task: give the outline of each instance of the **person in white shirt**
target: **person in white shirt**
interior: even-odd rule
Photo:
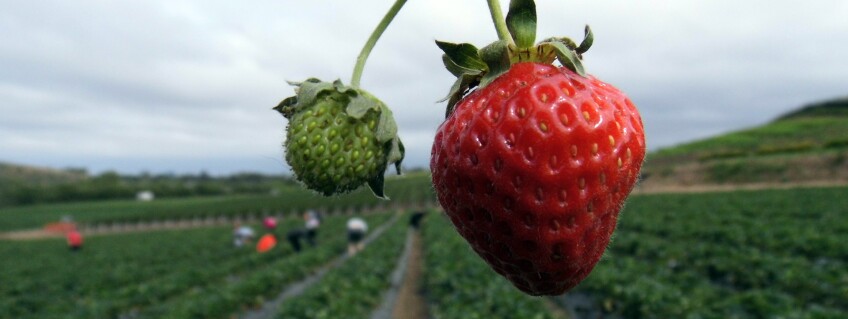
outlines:
[[[250,227],[245,225],[241,225],[238,221],[234,226],[234,246],[238,248],[243,246],[251,241],[255,235],[254,230]]]
[[[305,231],[305,236],[307,243],[311,246],[315,246],[316,242],[315,238],[317,235],[317,231],[320,225],[320,220],[317,213],[313,210],[309,210],[304,214],[306,233]]]
[[[353,255],[362,250],[364,245],[362,241],[363,240],[368,229],[367,223],[362,219],[357,217],[353,217],[347,221],[348,243],[348,254],[352,256]]]

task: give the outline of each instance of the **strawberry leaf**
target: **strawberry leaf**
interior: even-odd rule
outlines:
[[[532,0],[511,0],[508,12],[506,18],[506,25],[515,43],[518,48],[529,48],[533,46],[536,38],[536,25],[537,19],[535,2]]]

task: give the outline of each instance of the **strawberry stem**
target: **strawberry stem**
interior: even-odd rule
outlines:
[[[364,67],[367,59],[376,43],[383,33],[406,2],[406,0],[397,0],[389,10],[374,30],[362,49],[356,61],[351,81],[351,87],[358,88]]]
[[[507,43],[513,43],[513,40],[505,21],[503,13],[498,0],[487,0],[488,6],[490,10],[491,16],[500,40],[507,41]]]

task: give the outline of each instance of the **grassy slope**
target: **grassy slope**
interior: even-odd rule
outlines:
[[[21,186],[30,186],[72,182],[81,180],[86,178],[83,174],[57,170],[20,165],[0,162],[0,203],[4,202],[3,195],[5,192]]]
[[[848,97],[811,105],[785,115],[765,125],[663,149],[649,154],[643,172],[649,177],[645,183],[655,182],[688,184],[699,183],[720,183],[783,182],[841,179],[848,175],[848,110]]]

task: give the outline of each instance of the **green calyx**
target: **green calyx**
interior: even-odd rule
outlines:
[[[439,102],[448,101],[446,116],[451,114],[456,103],[472,90],[484,87],[509,70],[511,65],[522,62],[531,62],[553,64],[556,60],[563,66],[582,76],[586,75],[581,60],[583,55],[593,44],[593,35],[588,25],[585,28],[584,38],[579,45],[571,39],[564,37],[552,37],[534,44],[536,37],[536,8],[533,0],[512,0],[505,21],[505,29],[498,15],[500,11],[495,2],[490,1],[490,7],[501,39],[479,49],[470,43],[459,44],[440,41],[436,41],[437,46],[444,52],[442,59],[445,66],[457,79],[447,96]]]
[[[366,145],[361,142],[363,136],[374,139],[378,148],[373,158],[369,157],[367,162],[357,163],[348,163],[341,160],[339,156],[331,157],[332,154],[317,151],[332,147],[328,143],[340,141],[330,136],[311,135],[316,139],[303,140],[306,145],[293,145],[294,141],[286,140],[287,160],[297,174],[297,178],[309,188],[318,191],[326,196],[347,192],[367,183],[375,196],[386,199],[384,191],[384,174],[388,164],[394,164],[398,175],[401,174],[401,163],[404,157],[404,147],[397,134],[398,128],[391,111],[383,102],[364,90],[344,85],[341,81],[323,82],[313,77],[303,82],[289,82],[295,87],[296,95],[285,99],[273,108],[289,120],[288,134],[292,134],[298,125],[313,126],[318,130],[343,129],[345,125],[354,125],[346,136],[341,136],[341,144],[343,148],[355,148],[359,145]],[[337,115],[321,117],[316,123],[294,123],[301,121],[305,114],[314,114],[314,119],[325,107]],[[294,160],[290,153],[294,150],[303,153]],[[362,171],[362,167],[374,167],[375,169]],[[371,149],[362,149],[363,154]],[[333,165],[327,163],[339,163]]]

